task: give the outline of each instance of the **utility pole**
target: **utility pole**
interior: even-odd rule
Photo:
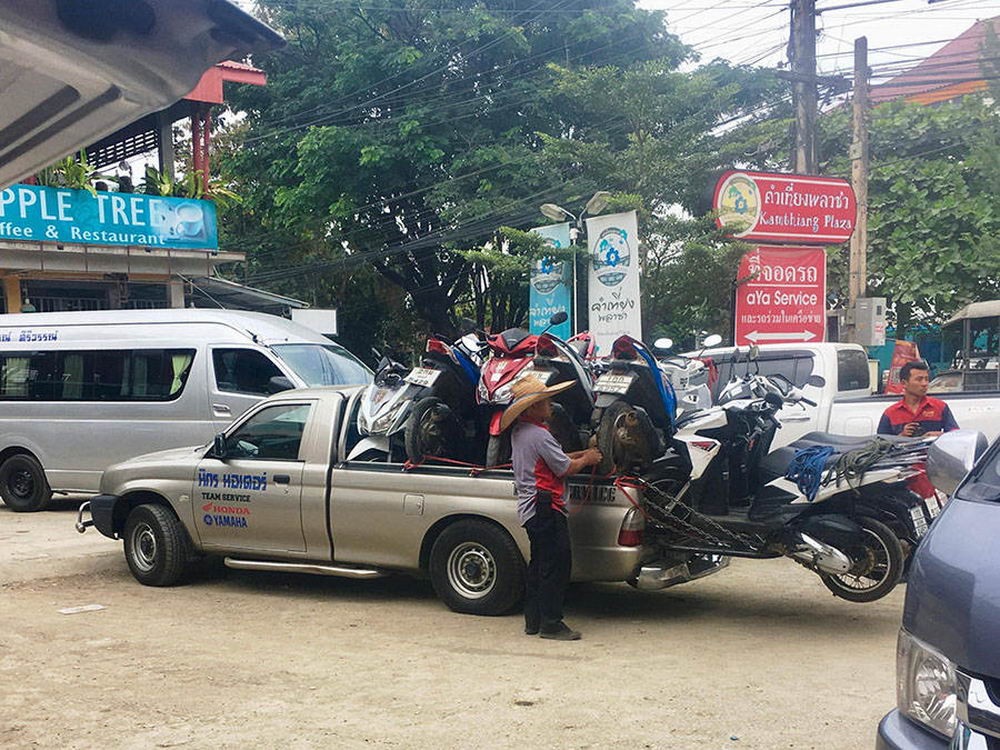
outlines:
[[[856,341],[856,327],[854,317],[857,299],[866,295],[867,285],[867,223],[869,156],[868,113],[868,49],[866,36],[855,39],[854,60],[853,139],[850,154],[852,166],[852,185],[857,199],[857,216],[855,230],[850,242],[849,275],[849,289],[847,341]]]
[[[816,141],[817,91],[816,66],[816,15],[815,0],[790,0],[791,22],[789,49],[789,60],[791,64],[793,97],[796,117],[795,136],[795,146],[792,156],[793,171],[802,174],[814,174],[818,171]]]

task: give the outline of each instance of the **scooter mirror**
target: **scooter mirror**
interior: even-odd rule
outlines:
[[[757,361],[760,352],[758,344],[754,344],[749,348],[748,357],[748,361]]]
[[[703,342],[703,347],[708,348],[714,347],[719,345],[723,340],[721,335],[717,334],[713,334],[706,337]]]
[[[654,341],[653,347],[658,350],[667,351],[673,347],[673,343],[672,339],[665,337],[658,339]]]
[[[551,326],[560,325],[568,320],[568,314],[564,311],[560,311],[551,316],[550,321],[549,320]]]
[[[805,385],[820,388],[824,387],[826,385],[826,381],[824,377],[817,374],[813,374],[808,377],[805,382]]]

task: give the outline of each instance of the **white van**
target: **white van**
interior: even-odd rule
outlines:
[[[349,352],[318,333],[283,318],[257,313],[223,310],[167,309],[0,315],[0,498],[14,511],[42,510],[53,493],[96,493],[104,467],[143,453],[209,440],[245,410],[271,393],[294,387],[369,383],[373,373]]]

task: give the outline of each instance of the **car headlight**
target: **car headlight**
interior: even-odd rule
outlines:
[[[957,726],[956,701],[956,680],[955,665],[942,655],[901,628],[897,644],[897,701],[900,712],[910,719],[923,725],[949,739],[954,733]]]

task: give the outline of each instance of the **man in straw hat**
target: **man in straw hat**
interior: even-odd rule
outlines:
[[[556,640],[577,640],[582,636],[564,623],[562,609],[565,592],[569,582],[572,563],[563,478],[600,462],[602,454],[594,448],[567,455],[545,425],[552,413],[551,397],[574,386],[574,381],[547,387],[535,376],[527,376],[514,383],[512,401],[503,414],[500,427],[504,430],[513,425],[511,436],[512,460],[518,503],[519,520],[526,530],[530,541],[530,560],[527,568],[525,606],[525,634]]]

